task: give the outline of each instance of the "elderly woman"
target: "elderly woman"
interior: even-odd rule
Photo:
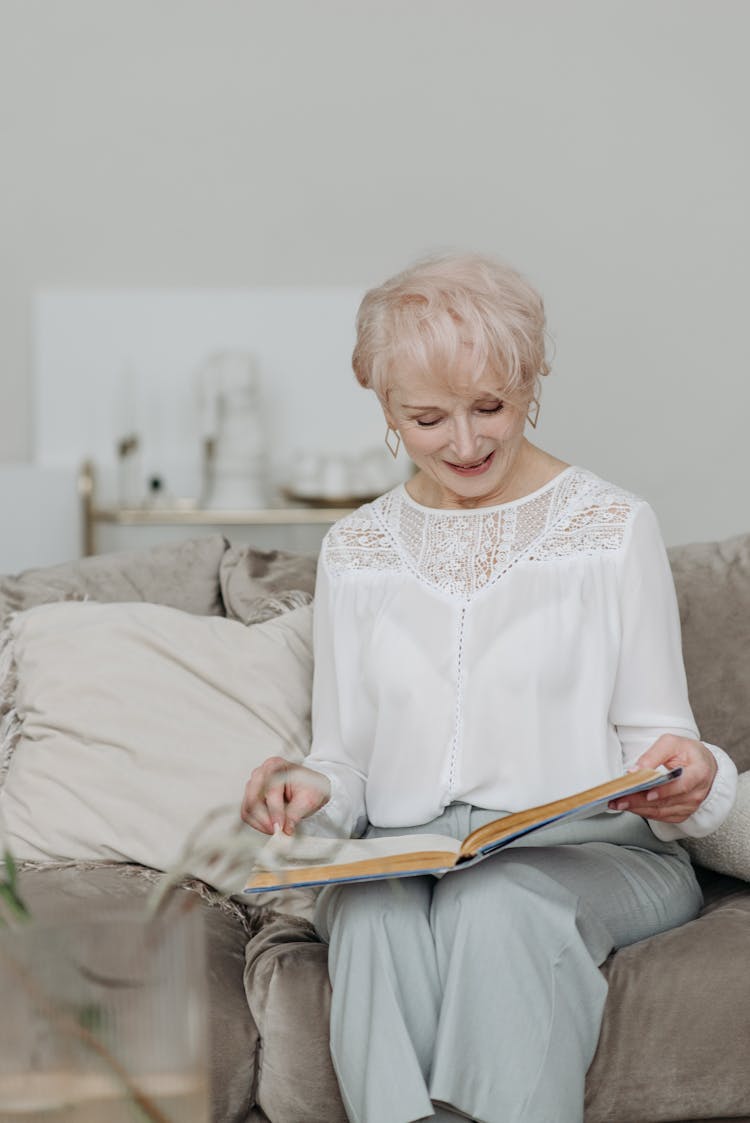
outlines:
[[[726,753],[699,740],[688,701],[673,583],[656,519],[645,501],[536,447],[524,432],[538,415],[541,377],[547,373],[543,301],[517,272],[477,255],[423,261],[366,294],[359,311],[353,365],[359,383],[375,391],[387,421],[386,440],[395,456],[402,444],[418,470],[408,481],[338,522],[323,542],[316,595],[313,744],[307,767],[290,771],[275,757],[254,772],[246,788],[242,816],[261,831],[293,830],[309,814],[346,834],[445,833],[459,838],[499,815],[543,803],[618,776],[632,767],[682,766],[681,778],[586,820],[550,827],[457,876],[332,886],[319,897],[315,924],[330,948],[332,1056],[348,1118],[359,1123],[468,1119],[491,1123],[581,1123],[585,1073],[596,1047],[607,987],[598,967],[612,950],[692,919],[701,907],[701,894],[679,837],[712,832],[731,808],[737,775]]]

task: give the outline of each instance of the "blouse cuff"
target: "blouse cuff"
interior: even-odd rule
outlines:
[[[681,838],[699,838],[710,834],[717,830],[727,817],[734,803],[737,789],[737,768],[728,754],[718,747],[706,742],[702,742],[712,754],[717,764],[717,771],[708,794],[696,811],[684,821],[674,824],[647,819],[648,824],[655,836],[663,841],[671,841]]]
[[[318,835],[351,837],[356,824],[353,819],[351,801],[346,786],[335,772],[305,760],[305,767],[318,772],[329,780],[331,791],[330,799],[317,811],[304,820],[305,829],[308,833]]]

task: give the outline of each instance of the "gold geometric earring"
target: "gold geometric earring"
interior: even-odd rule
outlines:
[[[385,437],[385,443],[394,460],[397,457],[401,443],[401,438],[400,433],[389,426],[387,426]],[[396,439],[395,446],[391,443],[391,434],[395,434]]]
[[[536,429],[540,411],[540,401],[539,396],[535,395],[530,404],[527,414],[527,419],[532,427],[532,428]]]

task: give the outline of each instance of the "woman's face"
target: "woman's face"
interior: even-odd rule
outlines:
[[[506,400],[498,377],[489,372],[476,379],[469,371],[442,376],[402,370],[391,385],[384,411],[389,424],[400,433],[407,452],[429,482],[430,506],[486,505],[504,500],[521,447],[527,410]]]

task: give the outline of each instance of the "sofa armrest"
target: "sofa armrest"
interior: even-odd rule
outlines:
[[[312,925],[301,919],[270,913],[268,921],[246,946],[244,982],[247,999],[262,1042],[256,1094],[257,1104],[274,1123],[347,1123],[329,1053],[330,986],[327,968],[327,946],[320,941]]]

